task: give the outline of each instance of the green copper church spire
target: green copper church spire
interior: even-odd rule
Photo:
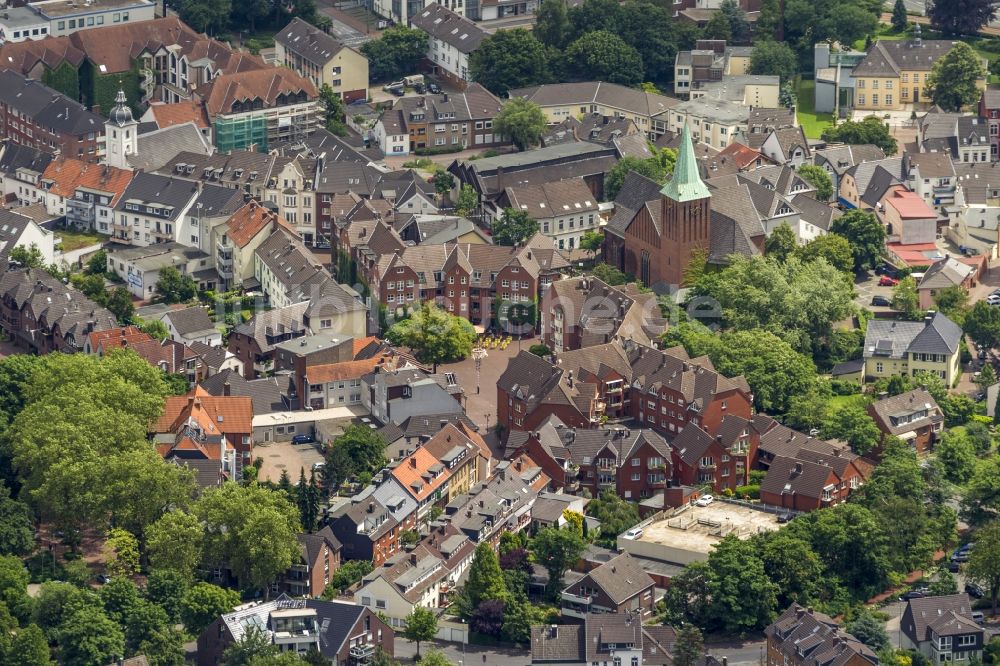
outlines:
[[[682,130],[678,157],[674,169],[672,178],[661,190],[661,194],[677,202],[683,202],[707,198],[712,195],[701,179],[688,126],[685,122]]]

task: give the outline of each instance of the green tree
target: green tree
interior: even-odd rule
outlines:
[[[858,405],[850,405],[832,411],[821,429],[822,436],[827,439],[839,439],[848,443],[856,454],[863,455],[873,449],[878,444],[881,434],[873,420],[864,408]]]
[[[504,96],[511,90],[545,82],[549,79],[548,55],[544,46],[531,32],[522,28],[517,28],[510,30],[500,30],[483,40],[470,57],[469,66],[472,79],[482,85],[495,95]]]
[[[977,460],[975,448],[964,428],[951,428],[942,433],[939,440],[935,445],[935,452],[943,465],[945,477],[954,483],[963,484],[969,480],[974,474]]]
[[[25,555],[31,552],[35,545],[34,530],[30,508],[25,504],[10,497],[10,492],[4,483],[0,480],[0,555]]]
[[[223,655],[222,666],[254,666],[262,661],[267,664],[267,659],[277,657],[280,649],[271,640],[267,632],[257,627],[250,627],[240,639],[228,647]]]
[[[416,71],[427,51],[428,35],[419,29],[396,25],[382,32],[381,37],[369,41],[362,45],[360,50],[369,60],[369,77],[374,82],[395,81]]]
[[[936,104],[946,111],[959,112],[964,108],[977,103],[982,93],[977,86],[978,80],[987,75],[978,55],[966,42],[955,42],[951,50],[935,62],[925,84],[925,92]]]
[[[120,627],[98,608],[86,607],[72,613],[58,628],[56,634],[59,647],[60,661],[68,666],[94,666],[111,663],[115,658],[124,654],[125,644],[124,635]]]
[[[502,601],[507,598],[507,591],[502,571],[496,555],[489,543],[481,542],[476,548],[463,593],[468,602],[470,609],[476,609],[484,601],[498,600]]]
[[[638,509],[635,503],[626,501],[614,492],[606,489],[599,497],[592,500],[586,506],[587,515],[597,519],[601,525],[601,530],[597,542],[610,547],[612,544],[616,544],[617,536],[640,521]]]
[[[908,16],[904,0],[896,0],[893,7],[891,22],[892,28],[898,32],[904,32],[908,26]]]
[[[786,42],[766,41],[755,44],[750,63],[750,73],[756,75],[762,75],[779,76],[782,82],[791,81],[798,72],[798,60],[796,54]]]
[[[413,610],[405,619],[405,626],[402,632],[402,636],[407,639],[416,643],[417,653],[417,658],[419,661],[420,653],[420,643],[432,640],[436,636],[438,629],[438,623],[437,616],[431,611],[425,608],[417,606]]]
[[[785,425],[806,431],[820,427],[828,420],[830,412],[830,400],[832,396],[832,390],[828,381],[815,381],[804,393],[792,396],[789,400],[789,409],[785,419]]]
[[[450,662],[440,650],[433,650],[424,655],[421,661],[421,666],[456,666],[451,662]]]
[[[119,528],[113,528],[108,534],[103,550],[105,560],[109,573],[114,577],[130,578],[139,572],[139,545],[134,535],[126,530]]]
[[[171,626],[154,632],[141,642],[137,652],[146,656],[150,666],[186,666],[186,652],[184,646],[184,634]]]
[[[323,106],[324,110],[325,128],[332,133],[339,136],[345,136],[347,133],[347,127],[345,123],[345,107],[344,102],[340,95],[334,92],[328,84],[324,83],[320,88],[319,93],[319,100]]]
[[[68,583],[51,581],[42,584],[31,612],[31,620],[43,630],[53,643],[57,637],[58,629],[75,611],[87,608],[92,608],[103,612],[101,603],[97,596],[92,591],[78,587]]]
[[[932,27],[950,37],[957,37],[961,35],[975,35],[981,28],[994,20],[996,13],[996,8],[990,0],[933,0],[928,3],[927,14],[930,18]]]
[[[750,541],[742,540],[734,535],[728,535],[716,544],[708,559],[710,604],[712,616],[728,631],[737,633],[761,629],[772,621],[776,613],[778,587],[766,577],[763,562],[755,551],[755,547]]]
[[[933,596],[944,596],[958,593],[957,582],[955,576],[945,567],[943,566],[938,568],[935,580],[929,585],[929,593]]]
[[[853,257],[855,271],[874,269],[883,254],[886,235],[885,229],[872,213],[868,213],[857,209],[852,209],[832,222],[830,231],[847,239],[850,244]]]
[[[509,137],[519,150],[525,150],[535,145],[539,144],[547,126],[547,120],[540,106],[533,102],[524,98],[514,97],[504,103],[494,120],[494,130],[504,136]]]
[[[604,236],[603,232],[596,230],[588,230],[590,231],[585,231],[580,240],[579,245],[580,249],[590,252],[592,256],[596,257],[597,252],[603,247]]]
[[[478,196],[475,190],[471,185],[463,184],[460,190],[456,204],[456,213],[461,216],[466,217],[476,210],[478,206]]]
[[[710,574],[707,562],[697,561],[686,565],[683,570],[673,578],[664,599],[666,610],[665,616],[668,623],[676,625],[688,623],[698,626],[704,626],[708,624],[709,593],[709,582]]]
[[[91,255],[86,264],[86,270],[87,274],[96,275],[104,275],[107,271],[107,255],[106,251],[102,249]]]
[[[747,44],[750,40],[750,25],[746,14],[736,0],[723,0],[719,8],[719,14],[723,15],[728,21],[730,29],[730,40],[737,44]]]
[[[808,390],[815,377],[815,367],[809,358],[796,352],[788,344],[771,333],[759,329],[726,333],[721,338],[722,343],[711,355],[717,369],[726,376],[744,375],[753,392],[755,405],[764,412],[783,413],[787,411],[790,398]]]
[[[677,629],[673,654],[675,666],[695,666],[701,663],[704,652],[704,638],[698,627],[692,624],[687,624]]]
[[[636,85],[643,80],[644,68],[641,56],[637,50],[617,35],[606,30],[599,30],[583,34],[566,48],[565,59],[570,75],[583,80],[598,80],[630,86]]]
[[[976,532],[976,546],[970,554],[965,573],[967,578],[980,584],[988,591],[991,602],[993,615],[997,615],[998,599],[1000,595],[1000,523],[995,520]]]
[[[230,612],[233,608],[240,604],[239,594],[234,591],[207,583],[202,582],[194,585],[183,596],[180,603],[181,620],[188,632],[197,636],[216,619],[222,614]]]
[[[327,589],[324,593],[324,598],[334,598],[338,593],[342,593],[347,589],[359,581],[366,575],[372,571],[372,565],[370,561],[360,560],[351,560],[343,564],[333,575],[330,583]]]
[[[10,260],[19,264],[23,267],[35,269],[45,269],[44,257],[41,251],[33,242],[28,248],[22,245],[12,248],[9,255]]]
[[[453,175],[446,171],[441,171],[434,175],[433,180],[436,194],[442,198],[448,195],[454,189],[456,181]]]
[[[778,31],[783,21],[779,0],[763,0],[761,4],[760,12],[755,26],[756,30],[757,40],[761,42],[778,39]]]
[[[159,633],[168,631],[168,618],[166,613],[160,606],[140,598],[132,607],[127,618],[119,621],[125,631],[126,643],[126,648],[129,653],[137,652],[142,644],[155,639]]]
[[[849,241],[842,235],[831,233],[820,235],[799,248],[797,253],[803,262],[809,262],[821,257],[837,269],[843,272],[853,272],[854,266],[854,259]]]
[[[31,624],[16,632],[11,643],[11,648],[5,658],[5,663],[9,666],[49,666],[53,664],[48,643],[43,631],[37,625]]]
[[[793,255],[797,246],[797,239],[795,233],[787,223],[781,223],[765,240],[765,254],[772,257],[783,263],[788,257]]]
[[[934,296],[934,301],[936,308],[958,324],[963,326],[967,309],[968,294],[960,285],[952,285],[939,290]]]
[[[169,330],[166,325],[162,320],[156,319],[147,320],[135,319],[132,323],[143,332],[158,340],[163,341],[170,337]]]
[[[206,490],[193,508],[205,531],[205,558],[211,562],[226,562],[240,581],[241,586],[264,591],[278,575],[287,570],[300,556],[296,536],[300,529],[298,511],[282,493],[254,484],[244,486],[228,482],[221,487]]]
[[[494,242],[499,245],[514,246],[519,246],[539,232],[538,222],[530,217],[526,211],[504,208],[500,218],[493,222],[492,229]]]
[[[181,303],[191,301],[197,294],[197,284],[190,276],[181,274],[176,268],[169,266],[161,269],[155,290],[158,295],[167,303]]]
[[[757,539],[761,546],[759,552],[767,578],[778,586],[778,607],[787,607],[790,603],[808,604],[818,597],[818,591],[822,586],[824,566],[808,541],[793,536],[782,531],[761,534]]]
[[[147,538],[147,555],[151,566],[155,569],[173,571],[188,581],[193,580],[196,569],[202,558],[203,529],[197,517],[192,514],[179,510],[174,510],[165,514],[149,527]]]
[[[830,142],[836,142],[854,145],[863,144],[873,144],[879,147],[887,155],[894,155],[898,149],[896,139],[892,137],[887,126],[880,117],[874,115],[866,117],[860,121],[843,121],[832,127],[825,129],[822,134],[822,140]],[[848,213],[857,211],[853,210]]]
[[[11,555],[0,556],[0,600],[15,617],[24,620],[30,611],[30,600],[27,594],[27,587],[29,580],[28,573],[20,559]]]
[[[393,325],[386,333],[386,339],[395,345],[410,348],[421,362],[433,364],[434,373],[439,363],[461,360],[471,353],[472,345],[476,338],[475,330],[467,319],[454,316],[430,303],[425,304],[408,318]]]
[[[994,307],[982,300],[976,302],[969,311],[965,318],[963,330],[978,344],[986,348],[992,348],[1000,339],[1000,308]]]
[[[833,195],[833,187],[831,178],[825,169],[814,165],[804,164],[797,169],[798,174],[806,181],[816,188],[815,197],[820,201],[826,202],[830,201]]]
[[[605,198],[610,201],[615,199],[625,182],[627,176],[630,172],[635,172],[658,183],[663,184],[668,180],[668,176],[672,173],[673,166],[670,162],[668,167],[662,162],[654,158],[641,158],[631,155],[626,155],[617,162],[607,173],[605,177]],[[676,158],[676,152],[666,149],[670,153]]]
[[[135,310],[131,294],[127,288],[121,286],[117,286],[108,293],[104,306],[112,312],[119,324],[125,325],[131,321],[134,315]]]
[[[561,0],[543,0],[536,13],[536,21],[532,31],[535,37],[545,46],[560,49],[566,45],[571,28],[568,16],[566,3]]]
[[[845,627],[850,634],[875,651],[879,651],[891,646],[890,640],[885,628],[884,622],[876,617],[865,608],[856,613],[854,617]]]
[[[189,505],[195,491],[193,472],[175,464],[167,463],[153,450],[148,447],[114,456],[107,464],[106,483],[111,516],[114,523],[131,532],[143,543],[146,529],[171,508],[182,508]]]
[[[892,306],[897,310],[901,311],[906,318],[912,320],[917,320],[921,319],[923,313],[919,305],[919,298],[917,290],[917,283],[913,277],[907,276],[901,280],[893,289],[892,296]]]
[[[164,609],[171,623],[180,622],[181,612],[181,602],[190,585],[189,579],[175,571],[170,569],[155,569],[149,572],[145,592],[147,599]]]
[[[624,284],[628,281],[626,275],[616,268],[608,264],[602,262],[595,265],[592,271],[593,275],[607,284],[611,286],[619,286]]]
[[[566,571],[578,561],[587,544],[576,529],[557,528],[551,527],[540,530],[535,536],[531,543],[531,549],[535,557],[535,561],[545,567],[549,576],[547,593],[554,599],[563,589],[563,577]]]
[[[733,41],[731,26],[728,18],[720,12],[715,12],[707,23],[703,31],[703,38],[709,40],[719,40],[729,42]]]
[[[983,367],[975,381],[977,385],[984,394],[990,385],[991,386],[997,382],[997,375],[991,364],[986,363]]]

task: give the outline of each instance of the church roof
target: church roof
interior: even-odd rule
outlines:
[[[682,130],[678,157],[675,166],[672,179],[662,188],[661,193],[665,196],[677,202],[683,202],[707,198],[711,196],[709,189],[701,179],[689,130],[686,123]]]

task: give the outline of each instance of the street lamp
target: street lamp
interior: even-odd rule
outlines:
[[[480,373],[482,360],[488,356],[487,350],[480,346],[477,346],[471,350],[471,354],[474,361],[476,374],[477,386],[476,384],[477,394],[480,394]]]

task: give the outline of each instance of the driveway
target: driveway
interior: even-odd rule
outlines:
[[[891,307],[883,306],[875,306],[871,305],[872,297],[877,295],[885,297],[891,301],[893,288],[891,287],[883,287],[878,284],[881,277],[873,273],[866,273],[855,279],[855,286],[856,294],[855,301],[859,306],[876,313],[884,313],[895,312]]]
[[[323,456],[314,443],[304,444],[293,444],[289,441],[258,444],[254,447],[254,457],[264,461],[258,473],[258,479],[278,483],[283,470],[287,470],[289,478],[293,484],[297,483],[300,474],[300,470],[304,470],[307,478],[309,477],[314,463],[323,461]]]

